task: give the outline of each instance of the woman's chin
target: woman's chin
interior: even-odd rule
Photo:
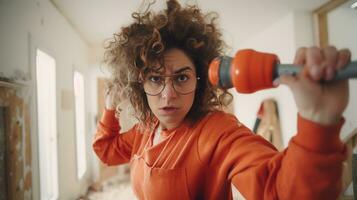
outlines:
[[[177,116],[173,117],[172,115],[172,117],[168,116],[160,116],[159,120],[160,122],[160,123],[164,129],[172,129],[177,127],[181,124],[182,120],[182,118],[178,118]]]

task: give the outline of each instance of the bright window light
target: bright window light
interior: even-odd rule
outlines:
[[[76,71],[74,73],[74,84],[75,106],[76,128],[76,136],[77,158],[77,175],[78,179],[81,179],[85,173],[87,168],[86,163],[86,148],[85,143],[86,145],[85,134],[85,112],[84,91],[84,79],[82,74]]]
[[[56,60],[41,50],[37,50],[36,59],[36,71],[37,93],[37,107],[38,127],[39,149],[40,180],[40,190],[41,200],[54,200],[58,199],[58,176],[57,143],[56,99]]]

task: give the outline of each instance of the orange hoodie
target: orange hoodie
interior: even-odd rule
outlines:
[[[346,158],[346,149],[339,139],[339,132],[344,120],[338,124],[331,126],[322,126],[304,119],[298,116],[298,134],[291,139],[288,147],[282,152],[278,152],[271,144],[261,137],[254,134],[232,115],[221,112],[214,112],[208,115],[193,125],[185,123],[172,130],[161,133],[165,139],[159,143],[153,146],[152,140],[158,124],[143,129],[136,125],[128,131],[120,134],[120,126],[114,115],[114,111],[105,110],[94,139],[93,147],[100,160],[109,165],[116,165],[130,162],[131,168],[131,179],[134,192],[139,199],[155,200],[216,199],[222,200],[232,199],[231,184],[232,182],[247,200],[276,199],[302,200],[331,199],[336,199],[340,193],[341,187],[342,161]]]

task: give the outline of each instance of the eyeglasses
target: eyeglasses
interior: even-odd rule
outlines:
[[[145,78],[143,82],[143,86],[145,93],[151,96],[156,96],[160,94],[164,89],[166,85],[166,78],[172,79],[171,80],[171,82],[174,89],[178,94],[185,95],[193,92],[196,90],[197,82],[200,78],[195,75],[191,73],[184,73],[169,75],[165,75],[151,74],[149,73]]]

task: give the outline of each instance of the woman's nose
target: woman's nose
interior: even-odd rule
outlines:
[[[172,80],[169,79],[167,82],[165,79],[165,86],[161,94],[162,97],[165,98],[176,98],[178,95],[173,86],[173,84]]]

